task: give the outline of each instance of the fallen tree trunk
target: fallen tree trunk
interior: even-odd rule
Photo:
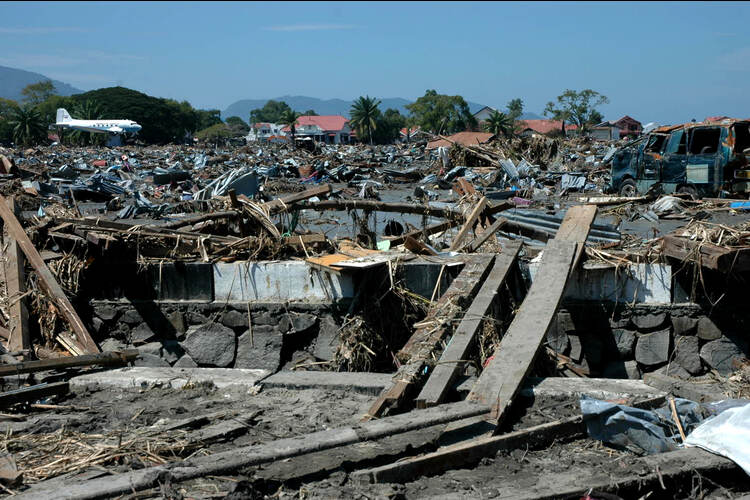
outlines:
[[[424,204],[422,205],[407,203],[391,203],[368,200],[325,200],[317,202],[298,202],[290,205],[289,210],[298,210],[309,209],[321,211],[326,210],[349,210],[358,209],[370,211],[407,213],[439,217],[450,219],[456,218],[463,219],[465,215],[460,211],[452,208],[444,207],[436,207]],[[486,213],[493,214],[514,207],[514,205],[508,202],[503,202],[496,205],[488,205]]]
[[[116,351],[106,352],[99,354],[55,358],[33,361],[28,361],[10,365],[0,365],[0,377],[57,369],[85,366],[120,364],[126,363],[135,359],[140,352],[136,349],[127,349],[122,351]]]

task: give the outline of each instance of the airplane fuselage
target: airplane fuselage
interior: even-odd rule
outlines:
[[[142,126],[131,120],[74,120],[64,122],[56,122],[55,126],[80,130],[89,132],[100,133],[135,133],[141,130]]]

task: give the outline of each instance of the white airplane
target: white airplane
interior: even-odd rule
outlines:
[[[131,120],[121,119],[109,120],[105,119],[95,120],[85,120],[73,119],[65,108],[58,108],[57,110],[55,127],[70,128],[89,132],[118,134],[127,133],[136,133],[141,130],[142,126]]]

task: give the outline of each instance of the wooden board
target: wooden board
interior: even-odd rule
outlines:
[[[404,362],[393,378],[393,383],[385,389],[370,408],[364,420],[379,417],[388,409],[395,409],[406,397],[409,391],[419,389],[414,387],[422,375],[423,368],[440,341],[448,334],[461,309],[459,302],[471,300],[490,271],[493,257],[482,256],[468,260],[461,272],[453,281],[446,292],[431,306],[424,321],[422,321],[405,345],[396,355]]]
[[[25,258],[19,245],[6,229],[4,233],[5,240],[5,273],[7,292],[9,303],[8,311],[10,316],[9,328],[10,334],[8,341],[8,350],[12,352],[31,348],[30,332],[28,322],[28,310],[26,304],[26,300],[23,296],[26,290],[25,283]],[[14,198],[10,197],[7,201],[9,208],[13,213],[17,213],[17,207]]]
[[[59,308],[73,331],[73,335],[63,334],[71,344],[75,346],[82,353],[93,353],[100,352],[99,348],[91,337],[85,326],[60,286],[43,260],[13,213],[8,207],[6,198],[0,195],[0,214],[10,234],[20,246],[32,266],[38,275],[40,284],[46,291]]]
[[[511,270],[515,268],[517,256],[521,246],[520,242],[513,242],[506,246],[502,254],[497,255],[492,270],[474,299],[454,333],[451,339],[416,400],[417,408],[424,408],[436,405],[443,402],[451,385],[462,370],[464,366],[463,360],[467,359],[469,350],[474,340],[499,293]]]
[[[461,243],[477,221],[480,215],[485,210],[487,203],[487,201],[485,197],[481,198],[467,218],[464,224],[452,242],[449,250],[454,251],[461,247]]]

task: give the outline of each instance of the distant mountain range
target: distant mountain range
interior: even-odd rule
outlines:
[[[288,96],[274,97],[273,100],[286,102],[293,109],[301,113],[311,109],[321,115],[337,115],[348,116],[353,101],[340,99],[330,99],[326,100],[307,96]],[[45,75],[15,68],[0,66],[0,97],[21,102],[23,96],[21,92],[23,88],[30,84],[49,79]],[[227,107],[221,114],[222,119],[232,116],[237,116],[247,121],[251,110],[263,107],[269,99],[244,99],[236,102]],[[381,98],[380,109],[384,111],[390,108],[396,109],[405,116],[408,112],[405,106],[414,102],[403,98]],[[52,80],[58,95],[67,96],[85,92],[68,84],[56,80]],[[479,111],[485,105],[468,101],[467,102],[472,113]],[[544,117],[534,113],[523,113],[521,119],[540,119]]]
[[[9,67],[0,66],[0,97],[13,100],[20,102],[23,97],[21,92],[27,85],[50,79],[42,74]],[[58,95],[67,96],[83,92],[83,91],[65,83],[56,80],[52,80]]]

